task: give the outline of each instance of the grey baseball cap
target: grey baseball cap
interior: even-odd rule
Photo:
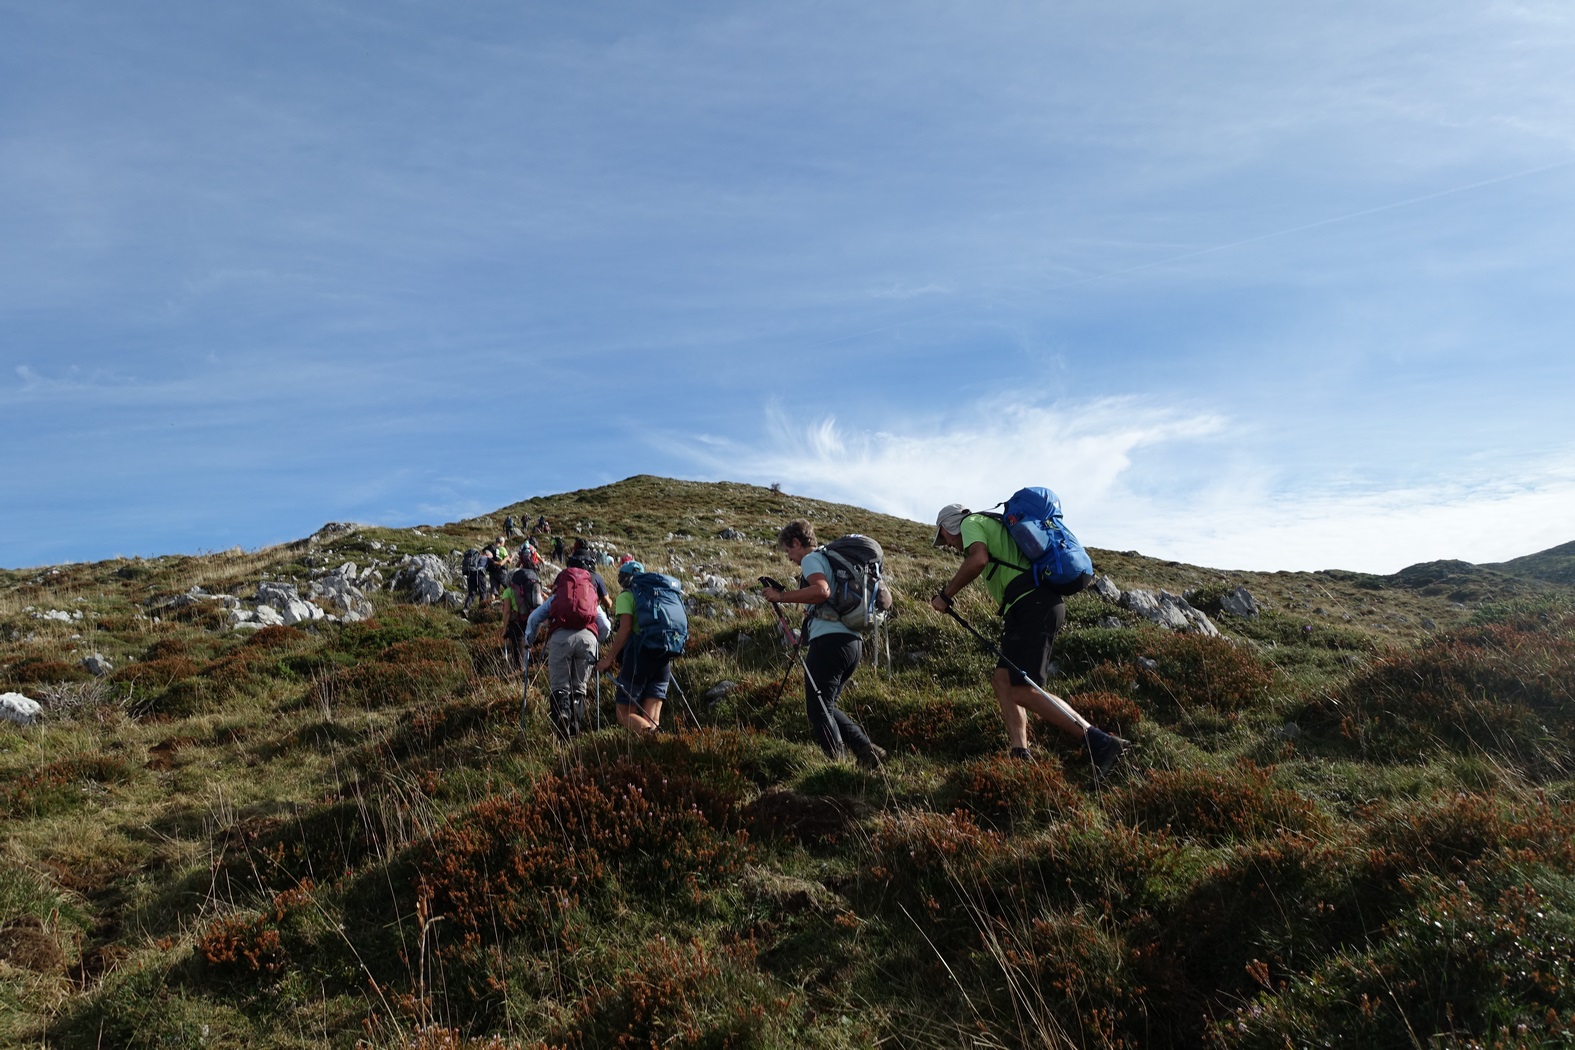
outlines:
[[[954,503],[947,505],[940,510],[936,519],[937,530],[932,545],[938,547],[943,546],[942,533],[960,534],[963,519],[971,512],[963,505]]]

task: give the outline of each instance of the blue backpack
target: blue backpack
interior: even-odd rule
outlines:
[[[1060,500],[1053,491],[1042,487],[1027,487],[1019,490],[1003,503],[1004,513],[999,517],[1028,561],[1034,587],[1045,587],[1062,594],[1078,593],[1092,580],[1093,566],[1090,557],[1075,536],[1063,523]]]
[[[676,656],[683,652],[688,636],[688,624],[680,583],[672,576],[654,572],[642,572],[631,577],[625,585],[634,598],[635,612],[634,642],[640,652]]]

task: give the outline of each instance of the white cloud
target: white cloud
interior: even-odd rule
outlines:
[[[1246,453],[1238,446],[1245,427],[1219,414],[1179,410],[1132,398],[1050,407],[983,401],[950,420],[924,420],[905,429],[854,430],[830,417],[803,423],[773,411],[767,435],[755,446],[688,448],[689,455],[720,476],[782,483],[785,490],[929,522],[939,507],[954,500],[983,511],[1025,485],[1049,485],[1061,495],[1069,523],[1087,544],[1214,567],[1265,571],[1334,568],[1389,573],[1419,561],[1456,558],[1482,564],[1534,553],[1575,537],[1575,448],[1505,473],[1500,465],[1470,464],[1466,473],[1420,480],[1404,488],[1382,489],[1338,477],[1339,466],[1299,466],[1293,480],[1289,466],[1270,461],[1272,449]]]

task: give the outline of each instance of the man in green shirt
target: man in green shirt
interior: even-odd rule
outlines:
[[[1000,659],[990,681],[1003,717],[1012,756],[1024,759],[1031,757],[1026,743],[1029,711],[1083,743],[1100,777],[1108,772],[1128,746],[1128,742],[1096,728],[1061,698],[1045,691],[1054,639],[1065,620],[1064,596],[1044,587],[1034,588],[1027,561],[1002,521],[992,516],[972,513],[960,504],[950,504],[938,512],[934,545],[964,552],[964,560],[955,574],[930,601],[936,611],[946,613],[958,592],[983,573],[985,586],[1000,607],[1004,620]]]

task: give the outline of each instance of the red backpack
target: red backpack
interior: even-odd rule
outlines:
[[[552,631],[563,629],[574,631],[593,628],[596,623],[597,593],[589,571],[581,568],[567,568],[557,575],[548,614],[549,626]]]

